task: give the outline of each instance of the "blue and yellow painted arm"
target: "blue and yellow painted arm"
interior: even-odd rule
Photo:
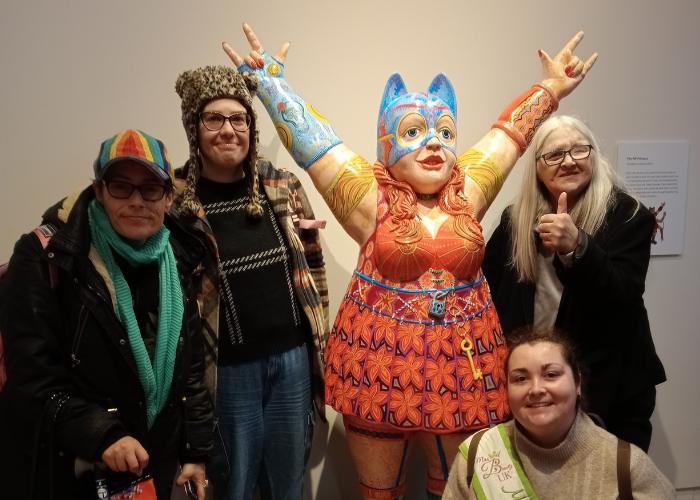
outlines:
[[[260,68],[254,68],[244,63],[238,67],[238,71],[252,73],[258,76],[260,80],[257,94],[270,116],[282,142],[293,158],[303,169],[307,169],[332,148],[342,143],[341,139],[337,136],[327,119],[315,110],[311,104],[303,100],[289,85],[284,78],[284,65],[272,56],[263,52],[264,67]]]

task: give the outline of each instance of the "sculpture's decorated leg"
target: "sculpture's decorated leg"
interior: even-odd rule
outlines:
[[[405,463],[408,450],[410,433],[400,431],[385,425],[378,425],[358,418],[345,415],[343,419],[346,431],[346,437],[352,458],[357,470],[360,482],[360,489],[364,499],[381,499],[392,500],[403,497],[405,490]]]
[[[427,498],[432,500],[441,498],[443,492],[447,481],[450,469],[458,451],[459,444],[465,440],[469,435],[468,433],[433,434],[421,432],[417,434],[417,438],[426,455],[428,464],[427,487]]]

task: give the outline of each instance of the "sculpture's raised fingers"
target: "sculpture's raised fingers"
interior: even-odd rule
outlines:
[[[586,74],[592,67],[595,63],[598,57],[598,53],[594,53],[586,62],[582,71],[582,75],[585,76]]]
[[[583,38],[584,36],[584,31],[580,31],[570,39],[562,49],[559,54],[563,54],[567,50],[573,53],[573,52]]]
[[[285,59],[286,59],[290,44],[289,42],[285,42],[282,46],[277,53],[275,57],[280,63],[284,63]]]
[[[243,30],[252,50],[259,52],[264,52],[261,44],[250,25],[244,22],[243,25]]]
[[[243,58],[236,53],[233,49],[227,42],[223,42],[222,47],[224,51],[228,56],[233,63],[237,69],[243,62]]]

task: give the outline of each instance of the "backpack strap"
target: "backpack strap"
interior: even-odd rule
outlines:
[[[474,473],[475,460],[478,448],[479,441],[480,441],[483,435],[489,428],[485,428],[475,433],[472,438],[469,445],[467,459],[467,486],[470,487]]]
[[[47,223],[37,227],[33,231],[39,239],[43,248],[46,248],[50,239],[57,231],[57,227],[51,223]]]
[[[38,239],[43,249],[46,249],[52,236],[57,232],[58,228],[54,224],[46,223],[34,229],[33,232]],[[58,283],[58,268],[49,262],[48,268],[49,270],[49,279],[51,288],[55,289]]]
[[[57,227],[52,224],[45,224],[36,228],[32,231],[40,242],[42,249],[46,249],[51,238],[57,231]],[[55,269],[53,265],[49,264],[50,280],[52,289],[55,288],[57,275],[57,269]],[[0,278],[7,272],[9,262],[0,263]]]
[[[630,470],[631,464],[631,454],[630,443],[621,439],[618,439],[617,450],[617,474],[619,498],[621,500],[633,500],[631,481],[631,474]]]
[[[53,234],[57,231],[57,227],[52,224],[45,224],[34,229],[33,232],[37,237],[43,249],[46,248]],[[5,351],[1,331],[0,333],[0,393],[3,390],[7,381],[7,376],[5,364]],[[58,268],[49,262],[48,268],[50,285],[52,289],[56,288],[58,281]],[[7,273],[9,262],[0,264],[0,279]]]

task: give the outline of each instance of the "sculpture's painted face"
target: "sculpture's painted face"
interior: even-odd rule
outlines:
[[[427,93],[408,93],[400,75],[394,74],[388,79],[380,107],[377,134],[378,139],[377,158],[387,167],[391,167],[402,157],[424,147],[435,138],[441,147],[452,153],[456,158],[456,101],[453,87],[445,75],[441,74],[437,75],[430,85]]]

